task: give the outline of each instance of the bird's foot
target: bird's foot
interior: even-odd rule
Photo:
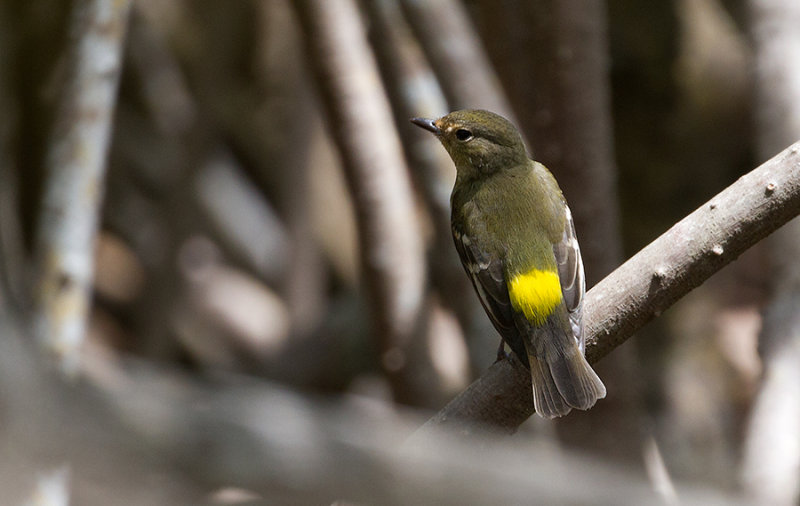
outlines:
[[[505,351],[505,345],[504,341],[501,340],[497,350],[496,359],[495,363],[509,358],[509,354]]]

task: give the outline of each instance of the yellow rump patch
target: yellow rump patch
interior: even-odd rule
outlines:
[[[509,292],[511,303],[515,309],[522,312],[530,322],[536,325],[543,325],[547,318],[562,301],[562,290],[557,272],[537,269],[532,269],[526,273],[515,276],[509,283]]]

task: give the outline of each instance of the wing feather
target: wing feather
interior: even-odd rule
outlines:
[[[514,311],[512,307],[505,278],[504,261],[499,258],[492,258],[488,251],[471,236],[459,226],[453,223],[453,235],[456,248],[463,265],[473,284],[481,303],[494,326],[512,350],[524,365],[528,365],[527,355],[514,320]]]
[[[585,338],[583,331],[582,309],[585,290],[585,280],[583,263],[578,242],[576,236],[572,215],[569,208],[565,207],[566,213],[565,227],[562,240],[554,245],[553,248],[556,260],[562,292],[573,331],[582,353],[584,352]]]

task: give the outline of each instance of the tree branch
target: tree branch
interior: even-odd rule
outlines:
[[[584,309],[588,360],[593,363],[605,356],[648,322],[756,243],[800,213],[800,142],[797,142],[740,179],[689,215],[618,268],[587,293]],[[512,433],[534,412],[529,376],[522,367],[506,359],[494,364],[476,381],[424,425],[414,438],[426,434],[436,427],[455,424],[464,436],[473,433],[472,427],[487,427],[498,432]]]

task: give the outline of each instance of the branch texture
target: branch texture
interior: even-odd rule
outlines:
[[[587,356],[590,362],[597,362],[648,322],[756,243],[800,213],[800,142],[797,142],[740,179],[682,220],[600,282],[587,293],[584,309],[587,340]],[[473,426],[488,427],[499,432],[511,433],[534,412],[529,377],[521,367],[506,360],[494,364],[483,375],[423,426],[421,431],[454,422],[464,434],[471,434]]]

